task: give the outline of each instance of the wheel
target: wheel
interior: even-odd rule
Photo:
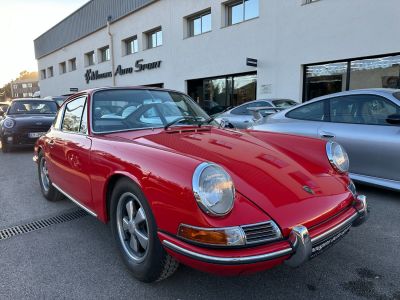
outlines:
[[[39,181],[42,193],[47,200],[52,201],[58,201],[62,199],[64,197],[62,193],[60,192],[53,186],[48,174],[47,163],[45,158],[42,152],[39,152],[38,159],[38,173]]]
[[[111,195],[110,216],[112,233],[122,256],[124,262],[132,273],[134,277],[141,281],[149,283],[162,280],[172,275],[180,264],[166,252],[162,246],[157,234],[157,226],[153,214],[147,201],[138,186],[128,179],[121,179],[116,185]]]

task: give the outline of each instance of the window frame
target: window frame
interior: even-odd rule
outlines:
[[[74,58],[72,58],[68,60],[68,72],[72,72],[76,70],[77,70],[77,62],[76,57]]]
[[[258,18],[259,16],[260,11],[259,7],[260,1],[258,0],[253,0],[258,2],[258,12],[257,16],[250,18],[246,18],[246,1],[252,1],[250,0],[233,0],[225,3],[226,19],[226,26],[231,26],[235,25]],[[234,7],[241,4],[243,7],[242,16],[242,20],[239,22],[233,23],[232,20],[232,11],[233,7]]]
[[[107,62],[111,60],[111,49],[109,45],[102,47],[98,49],[99,63]]]
[[[65,61],[64,61],[60,63],[59,64],[59,74],[62,75],[66,73],[67,73],[67,66]]]
[[[188,37],[193,37],[208,33],[212,31],[212,12],[211,8],[207,8],[207,9],[201,11],[187,17],[186,17],[188,29]],[[203,17],[207,16],[210,15],[211,20],[210,24],[211,28],[207,31],[203,31]],[[194,34],[194,23],[196,19],[200,19],[200,28],[201,32],[198,34]]]
[[[88,136],[89,132],[89,123],[87,117],[88,119],[88,110],[86,109],[87,129],[86,133],[81,132],[82,121],[83,119],[83,115],[88,104],[88,99],[87,95],[78,95],[78,96],[72,99],[68,100],[68,102],[64,103],[62,107],[63,111],[63,115],[58,130],[64,133],[71,134],[76,134],[86,136]],[[70,103],[77,100],[81,99],[85,99],[84,107],[83,107],[80,124],[79,125],[79,131],[77,132],[73,131],[69,131],[63,130],[63,126],[65,118],[65,112],[66,114],[67,107]],[[55,120],[55,122],[57,118],[56,116]]]
[[[147,49],[152,49],[157,48],[163,46],[164,42],[164,39],[162,27],[157,27],[157,28],[150,30],[145,33],[147,40]],[[161,33],[161,44],[158,44],[158,40],[157,35],[160,31]],[[154,47],[153,42],[153,35],[156,35],[156,44]]]
[[[93,50],[91,51],[90,51],[84,54],[85,58],[85,66],[87,67],[95,65],[95,51]],[[92,58],[92,62],[91,60],[90,58]]]
[[[131,55],[139,52],[139,43],[138,36],[136,35],[129,37],[123,40],[124,47],[124,51],[123,55]],[[130,52],[128,51],[131,43],[132,43],[132,52]],[[137,44],[137,51],[135,51],[135,40]]]

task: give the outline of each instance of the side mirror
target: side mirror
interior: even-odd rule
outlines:
[[[228,119],[223,119],[225,118],[221,119],[219,127],[222,128],[231,128],[231,129],[235,128],[229,121]]]
[[[400,114],[392,114],[391,116],[390,114],[386,120],[387,123],[394,125],[400,125]]]

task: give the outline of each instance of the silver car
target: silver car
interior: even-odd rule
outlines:
[[[298,104],[298,102],[288,99],[262,99],[258,100],[247,102],[224,112],[219,114],[215,115],[215,120],[219,122],[223,120],[231,124],[236,128],[246,128],[251,125],[254,120],[254,112],[253,108],[257,108],[260,114],[265,117],[266,116],[277,112],[292,106]]]
[[[350,159],[350,175],[354,180],[400,191],[400,90],[386,89],[370,89],[368,90],[356,90],[333,94],[315,99],[293,108],[288,109],[265,118],[262,122],[254,125],[252,129],[257,130],[288,133],[335,140],[345,147]]]

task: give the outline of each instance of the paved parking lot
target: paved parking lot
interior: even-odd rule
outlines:
[[[227,278],[210,275],[182,266],[173,277],[165,281],[151,285],[138,282],[130,276],[118,255],[110,235],[109,227],[101,223],[91,216],[87,216],[0,241],[0,299],[45,298],[73,298],[90,299],[127,297],[137,299],[263,299],[271,298],[294,299],[314,298],[339,299],[400,299],[400,252],[400,194],[367,187],[359,187],[359,190],[368,196],[372,212],[370,220],[362,227],[353,229],[341,242],[320,256],[298,269],[291,269],[284,266],[259,274],[242,277]],[[0,154],[0,229],[57,215],[75,208],[73,204],[66,200],[55,203],[46,202],[41,196],[35,167],[30,149],[8,154]]]

